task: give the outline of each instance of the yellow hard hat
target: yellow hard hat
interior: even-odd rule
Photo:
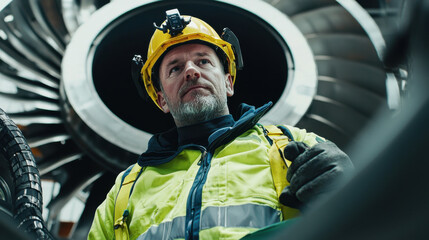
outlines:
[[[228,71],[231,75],[234,84],[236,77],[236,70],[242,68],[242,62],[241,51],[239,45],[238,40],[231,30],[225,28],[221,38],[213,28],[205,22],[198,18],[187,16],[180,16],[177,9],[166,11],[167,19],[159,28],[154,22],[154,26],[157,28],[151,38],[148,49],[147,59],[140,72],[146,92],[159,108],[162,109],[157,102],[157,91],[159,91],[154,84],[154,80],[159,76],[153,76],[156,70],[158,61],[160,61],[166,52],[176,45],[180,45],[190,41],[199,41],[210,45],[223,52],[226,58],[228,66]]]

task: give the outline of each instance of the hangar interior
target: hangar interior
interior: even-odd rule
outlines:
[[[410,19],[407,2],[403,0],[256,0],[251,1],[215,0],[208,1],[188,0],[173,1],[71,0],[2,0],[0,5],[0,103],[2,124],[0,145],[3,151],[0,155],[0,213],[4,228],[11,224],[8,219],[17,219],[19,229],[44,229],[57,239],[85,239],[95,211],[114,182],[117,174],[136,161],[138,155],[144,151],[152,134],[174,127],[173,119],[160,111],[149,101],[141,98],[131,78],[131,60],[136,53],[145,56],[150,38],[154,30],[152,23],[162,23],[167,9],[178,8],[182,14],[191,15],[204,19],[220,33],[224,27],[230,28],[239,38],[244,61],[244,69],[238,72],[235,86],[236,92],[228,101],[233,116],[237,114],[239,104],[244,102],[258,107],[271,100],[275,105],[261,121],[265,124],[283,123],[303,128],[332,140],[346,152],[351,154],[381,113],[388,115],[387,119],[393,119],[402,112],[403,101],[408,97],[408,63],[403,57],[394,65],[388,66],[383,62],[389,49],[397,42],[399,32]],[[24,193],[31,193],[28,199],[33,205],[31,213],[37,216],[32,224],[27,221],[26,204],[20,201]],[[30,169],[24,174],[20,171],[20,167]],[[11,234],[21,234],[10,229]],[[16,209],[23,209],[19,215]]]

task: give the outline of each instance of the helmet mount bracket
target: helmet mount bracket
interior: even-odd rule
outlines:
[[[146,91],[142,77],[140,73],[141,70],[144,64],[144,62],[141,56],[142,55],[134,55],[134,56],[131,63],[131,76],[133,81],[135,85],[139,95],[144,99],[149,99],[149,96]]]
[[[160,30],[164,33],[168,33],[173,37],[174,37],[181,33],[184,28],[191,22],[191,18],[185,20],[184,17],[180,16],[178,9],[172,9],[166,11],[166,20],[161,26],[157,26],[155,22],[153,24],[156,29]]]
[[[230,29],[226,27],[226,28],[223,29],[223,34],[222,32],[221,38],[225,41],[231,44],[234,51],[234,53],[236,60],[236,66],[237,70],[242,70],[244,66],[241,50],[238,38],[237,37]]]

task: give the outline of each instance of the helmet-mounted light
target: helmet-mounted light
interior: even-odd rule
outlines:
[[[177,36],[191,21],[191,17],[187,20],[184,19],[184,17],[180,16],[178,9],[174,9],[166,11],[166,20],[161,26],[157,26],[155,22],[154,21],[153,25],[156,29],[160,30],[164,33],[168,33],[173,37]]]

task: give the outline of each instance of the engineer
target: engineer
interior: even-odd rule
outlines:
[[[332,188],[332,183],[352,167],[349,157],[333,143],[305,130],[286,125],[263,126],[257,122],[270,109],[272,102],[258,108],[244,104],[241,107],[241,117],[233,119],[228,109],[227,98],[233,96],[237,70],[243,66],[237,37],[227,28],[221,38],[210,25],[195,17],[181,16],[177,9],[167,11],[167,20],[155,30],[150,42],[146,61],[142,65],[139,84],[159,108],[173,117],[176,127],[168,131],[154,135],[149,142],[147,151],[139,157],[137,163],[120,174],[105,200],[97,209],[88,239],[238,239],[261,228],[296,216],[311,201]]]

